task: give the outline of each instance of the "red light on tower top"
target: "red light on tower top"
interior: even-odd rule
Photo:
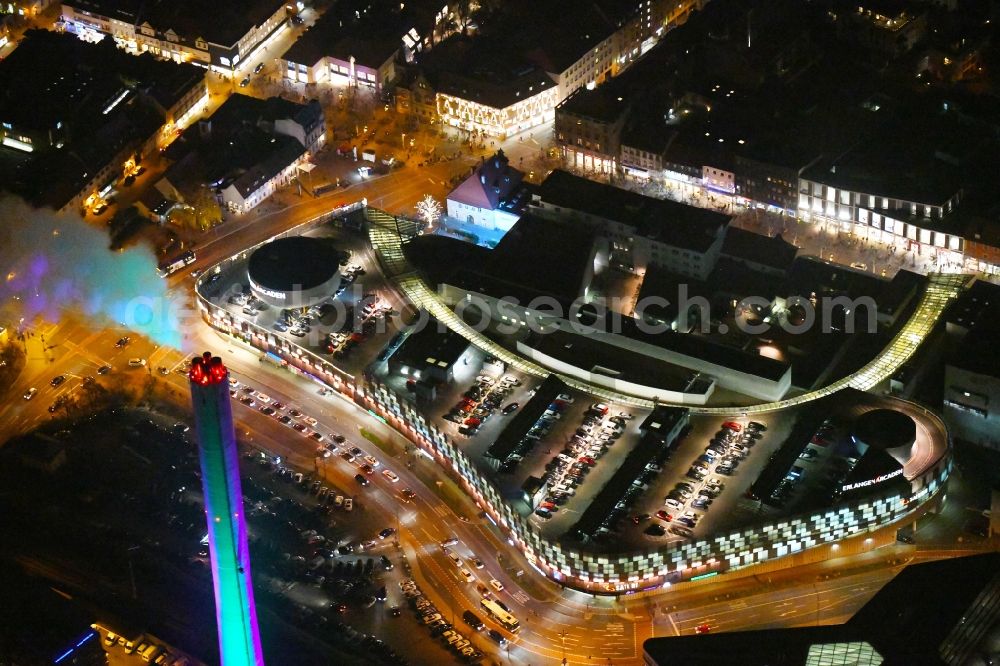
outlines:
[[[227,379],[228,372],[220,357],[213,357],[210,352],[206,352],[200,357],[196,357],[192,359],[191,366],[189,373],[189,379],[193,382],[203,386],[224,383]]]

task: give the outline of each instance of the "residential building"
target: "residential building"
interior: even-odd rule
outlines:
[[[319,103],[314,100],[306,104],[298,104],[279,98],[263,100],[237,94],[230,97],[211,117],[188,129],[167,149],[165,156],[174,162],[156,187],[174,200],[183,201],[186,195],[207,184],[217,193],[222,204],[235,213],[248,212],[298,176],[299,169],[325,142],[325,120]]]
[[[865,0],[861,2],[845,0],[833,3],[828,15],[835,24],[839,35],[846,41],[860,46],[887,59],[894,59],[910,51],[927,33],[927,3],[903,2],[896,0]]]
[[[352,2],[338,3],[326,11],[280,58],[283,76],[290,81],[307,85],[328,84],[336,86],[361,86],[371,88],[380,93],[398,78],[397,63],[412,63],[415,56],[442,39],[448,32],[454,13],[446,2],[442,10],[441,3],[418,0],[402,3],[389,0],[379,0],[368,3]]]
[[[606,259],[610,264],[641,274],[650,265],[659,266],[677,274],[704,280],[713,268],[720,253],[730,216],[710,210],[646,196],[556,170],[549,175],[532,196],[531,209],[538,215],[552,219],[572,220],[585,225],[607,241]]]
[[[89,44],[61,33],[33,30],[27,32],[19,47],[0,63],[0,150],[9,155],[0,168],[0,183],[37,205],[63,210],[89,209],[99,205],[115,188],[124,175],[126,163],[135,164],[158,148],[160,141],[172,131],[175,123],[207,96],[204,71],[191,65],[163,62],[149,55],[137,58],[126,55],[109,44]]]
[[[523,0],[510,5],[471,39],[456,35],[442,45],[440,56],[420,61],[437,91],[437,111],[443,121],[460,128],[503,138],[535,127],[553,119],[556,105],[581,88],[590,88],[616,74],[650,49],[669,27],[684,21],[693,10],[701,8],[707,0],[683,0],[677,3],[660,0],[646,0],[635,5],[617,0],[563,0],[542,5]],[[529,15],[533,16],[529,25],[522,18]]]
[[[1000,286],[981,280],[976,282],[955,301],[945,316],[947,336],[951,342],[951,349],[945,367],[942,415],[956,439],[994,449],[1000,450],[1000,347],[996,344],[1000,336]]]
[[[727,257],[756,271],[784,279],[790,269],[799,249],[778,235],[771,237],[735,227],[728,227],[720,256]]]
[[[62,3],[61,25],[68,32],[88,41],[98,41],[109,36],[115,44],[133,54],[148,53],[178,62],[195,62],[222,73],[232,73],[240,63],[252,57],[257,47],[278,30],[286,27],[291,10],[280,0],[217,0],[207,3],[190,0],[176,0],[169,2],[145,2],[141,0],[68,0]]]
[[[0,16],[7,14],[15,14],[20,16],[29,17],[37,16],[52,4],[54,0],[7,0],[4,2],[0,3]]]
[[[437,113],[442,122],[467,131],[480,133],[503,140],[510,136],[533,128],[553,120],[555,106],[558,101],[559,90],[550,76],[542,70],[529,68],[515,73],[511,76],[492,80],[452,73],[444,73],[435,84]]]
[[[522,183],[523,173],[509,165],[509,159],[500,149],[494,156],[484,159],[473,169],[471,174],[449,193],[446,200],[448,217],[489,229],[509,230],[523,213],[528,203],[527,190]]]
[[[607,174],[616,172],[619,161],[621,134],[629,109],[629,103],[616,91],[613,82],[593,89],[578,89],[557,105],[555,112],[554,133],[565,164],[573,168]]]

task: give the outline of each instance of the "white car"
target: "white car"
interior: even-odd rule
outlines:
[[[393,483],[399,482],[399,477],[395,473],[390,470],[386,469],[387,470],[383,470],[382,474]]]
[[[346,498],[343,502],[343,509],[346,511],[353,511],[353,498]]]
[[[23,400],[30,400],[37,394],[38,390],[37,388],[31,387],[23,394]]]
[[[128,360],[128,365],[133,368],[138,367],[142,367],[146,365],[146,360],[142,358],[132,358]]]
[[[563,402],[569,404],[573,403],[574,399],[571,395],[563,393],[564,394],[559,394],[556,398],[557,401]]]
[[[448,557],[453,563],[457,567],[461,568],[463,565],[461,558],[457,555],[453,553],[448,553]]]
[[[684,511],[684,504],[676,500],[667,498],[664,504],[670,509],[676,512]]]
[[[459,542],[457,538],[453,537],[448,539],[441,542],[440,545],[443,549],[456,545]]]
[[[362,459],[373,468],[379,467],[380,463],[377,459],[372,456],[368,455]]]
[[[460,575],[464,578],[466,582],[473,582],[474,578],[473,574],[468,570],[464,568],[460,570]]]
[[[266,405],[271,402],[271,398],[265,394],[260,392],[256,392],[255,394],[259,402]]]
[[[504,590],[504,585],[495,579],[490,579],[489,584],[496,592],[500,592]]]
[[[311,426],[316,427],[318,423],[318,422],[315,418],[308,416],[304,416],[302,419],[303,421]]]
[[[239,388],[240,384],[240,382],[236,379],[234,377],[230,376],[228,380],[231,387],[232,388]]]

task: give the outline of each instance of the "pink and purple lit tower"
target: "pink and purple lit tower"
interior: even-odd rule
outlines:
[[[199,451],[215,598],[221,665],[226,666],[260,666],[264,664],[257,623],[239,471],[239,461],[229,394],[228,372],[221,359],[205,352],[203,356],[193,358],[189,374]]]

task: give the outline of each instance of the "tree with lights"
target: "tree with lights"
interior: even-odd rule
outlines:
[[[441,206],[431,195],[425,195],[416,206],[417,213],[424,222],[426,226],[424,232],[426,233],[431,231],[434,225],[440,216],[442,211]]]

